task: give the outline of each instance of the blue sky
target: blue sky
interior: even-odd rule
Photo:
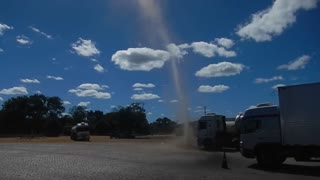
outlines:
[[[41,93],[48,96],[60,96],[64,102],[67,110],[76,105],[86,105],[88,109],[109,112],[115,106],[125,106],[133,102],[142,102],[148,114],[148,120],[153,122],[156,118],[165,116],[177,120],[181,111],[186,112],[191,119],[198,119],[203,113],[203,106],[207,106],[207,111],[233,117],[250,106],[266,102],[278,104],[276,86],[318,82],[320,78],[319,46],[320,38],[320,13],[318,0],[288,0],[264,1],[212,0],[192,1],[148,0],[123,0],[65,1],[61,0],[53,1],[21,1],[0,1],[0,104],[11,97]]]

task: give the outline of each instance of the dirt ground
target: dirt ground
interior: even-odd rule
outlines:
[[[69,136],[61,136],[59,137],[0,137],[0,143],[76,143],[80,141],[75,141],[71,140]],[[144,143],[148,142],[148,143],[152,142],[156,142],[156,143],[160,142],[164,142],[171,141],[174,139],[173,137],[168,135],[169,136],[148,136],[138,137],[134,139],[112,139],[108,136],[91,136],[90,138],[90,142],[129,142],[127,141],[134,142],[139,142]]]

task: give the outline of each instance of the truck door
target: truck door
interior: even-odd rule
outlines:
[[[259,116],[247,118],[244,121],[244,126],[241,135],[242,147],[245,149],[254,150],[255,146],[259,144],[278,143],[280,143],[280,133],[279,120],[279,116],[275,115],[270,115],[272,116]]]
[[[261,120],[253,117],[248,117],[243,119],[243,125],[241,131],[241,148],[243,149],[250,150],[254,150],[255,147],[261,139]]]

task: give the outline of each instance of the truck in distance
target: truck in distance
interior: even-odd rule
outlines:
[[[237,143],[237,131],[235,127],[235,121],[226,121],[226,117],[223,115],[219,115],[212,113],[211,113],[201,117],[198,121],[197,142],[197,143],[200,148],[204,147],[205,149],[220,148],[227,146],[230,147],[237,147],[239,143]]]
[[[76,140],[90,141],[90,129],[88,123],[82,122],[77,124],[71,128],[71,134],[70,138],[73,140],[78,141]]]

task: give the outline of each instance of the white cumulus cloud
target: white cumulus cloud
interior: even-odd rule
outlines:
[[[235,42],[234,44],[233,40],[226,38],[217,38],[216,37],[215,42],[217,42],[217,44],[226,48],[232,48],[230,47],[234,46]]]
[[[16,41],[22,45],[25,45],[32,44],[32,42],[28,37],[23,35],[20,35],[16,37]]]
[[[5,100],[1,97],[0,96],[0,101],[4,101]]]
[[[133,94],[131,97],[132,100],[148,100],[159,99],[160,97],[158,95],[150,93],[144,93],[142,94]]]
[[[36,79],[21,79],[19,80],[23,83],[40,83],[40,81]]]
[[[81,38],[79,38],[77,42],[73,43],[71,46],[72,48],[78,55],[88,57],[95,55],[101,54],[100,53],[100,51],[95,47],[95,43],[94,42],[90,40],[86,40]]]
[[[279,35],[289,26],[293,24],[296,20],[296,15],[299,10],[309,10],[317,7],[318,0],[276,0],[271,7],[264,10],[256,13],[252,15],[252,18],[250,22],[244,25],[241,25],[236,33],[244,39],[253,39],[258,42],[267,41],[271,41],[274,36]]]
[[[47,79],[59,80],[63,80],[63,78],[61,77],[59,77],[47,75]]]
[[[304,55],[298,58],[293,61],[292,61],[287,64],[282,65],[278,66],[277,70],[278,69],[293,70],[304,69],[308,62],[310,61],[311,57],[307,55]]]
[[[92,89],[90,90],[73,89],[72,89],[71,89],[67,92],[73,93],[79,97],[93,97],[99,99],[109,99],[111,98],[111,94],[107,92],[102,92],[95,90]]]
[[[229,89],[229,86],[221,85],[209,86],[211,85],[203,85],[199,86],[198,90],[199,92],[208,93],[220,93],[225,91]]]
[[[40,34],[44,36],[48,39],[52,39],[52,36],[46,33],[39,30],[39,29],[32,26],[28,27],[33,31]]]
[[[0,47],[0,52],[4,52],[5,51],[1,48]]]
[[[81,106],[85,107],[89,105],[91,102],[80,102],[80,104],[79,102],[77,106]]]
[[[245,67],[244,65],[235,63],[225,62],[221,62],[217,64],[211,64],[201,69],[194,74],[198,77],[207,77],[205,78],[217,77],[230,76],[240,74],[241,72]]]
[[[190,45],[185,44],[179,45],[178,46],[173,43],[172,43],[168,45],[167,44],[167,48],[168,52],[172,55],[171,56],[179,59],[183,58],[183,56],[188,54],[188,53],[185,49]]]
[[[104,68],[99,64],[98,64],[94,66],[94,68],[96,71],[101,73],[104,72]]]
[[[218,56],[230,58],[228,57],[234,57],[237,55],[235,51],[228,50],[224,47],[222,47],[212,43],[209,43],[201,41],[199,42],[194,42],[189,46],[193,48],[193,52],[196,53],[200,54],[206,57],[210,58],[218,55]]]
[[[178,100],[174,99],[175,100],[171,100],[170,103],[175,103],[180,102]]]
[[[142,91],[144,89],[142,88],[135,88],[132,90],[137,91]]]
[[[0,36],[1,36],[5,33],[3,32],[7,30],[11,30],[14,28],[5,24],[0,23]]]
[[[6,89],[2,89],[0,92],[0,94],[11,95],[23,95],[28,94],[28,92],[26,88],[24,87],[11,87],[13,88]]]
[[[283,77],[281,76],[275,76],[271,78],[257,78],[255,79],[255,83],[266,83],[274,81],[283,80]]]
[[[76,88],[80,89],[93,90],[101,90],[102,88],[100,85],[96,84],[89,83],[85,83],[80,85]]]
[[[98,91],[104,89],[101,86],[97,84],[85,83],[80,85],[75,89],[71,89],[67,92],[72,93],[79,97],[93,97],[99,99],[109,99],[111,98],[111,94],[107,92]]]
[[[140,83],[136,83],[131,86],[134,88],[153,88],[156,86],[154,84],[150,83],[146,84]]]
[[[156,50],[149,48],[143,47],[145,48],[130,48],[126,50],[121,50],[112,55],[111,61],[115,64],[120,66],[119,67],[123,70],[134,71],[149,71],[156,68],[162,68],[166,61],[170,60],[170,53],[166,51],[162,50]]]

